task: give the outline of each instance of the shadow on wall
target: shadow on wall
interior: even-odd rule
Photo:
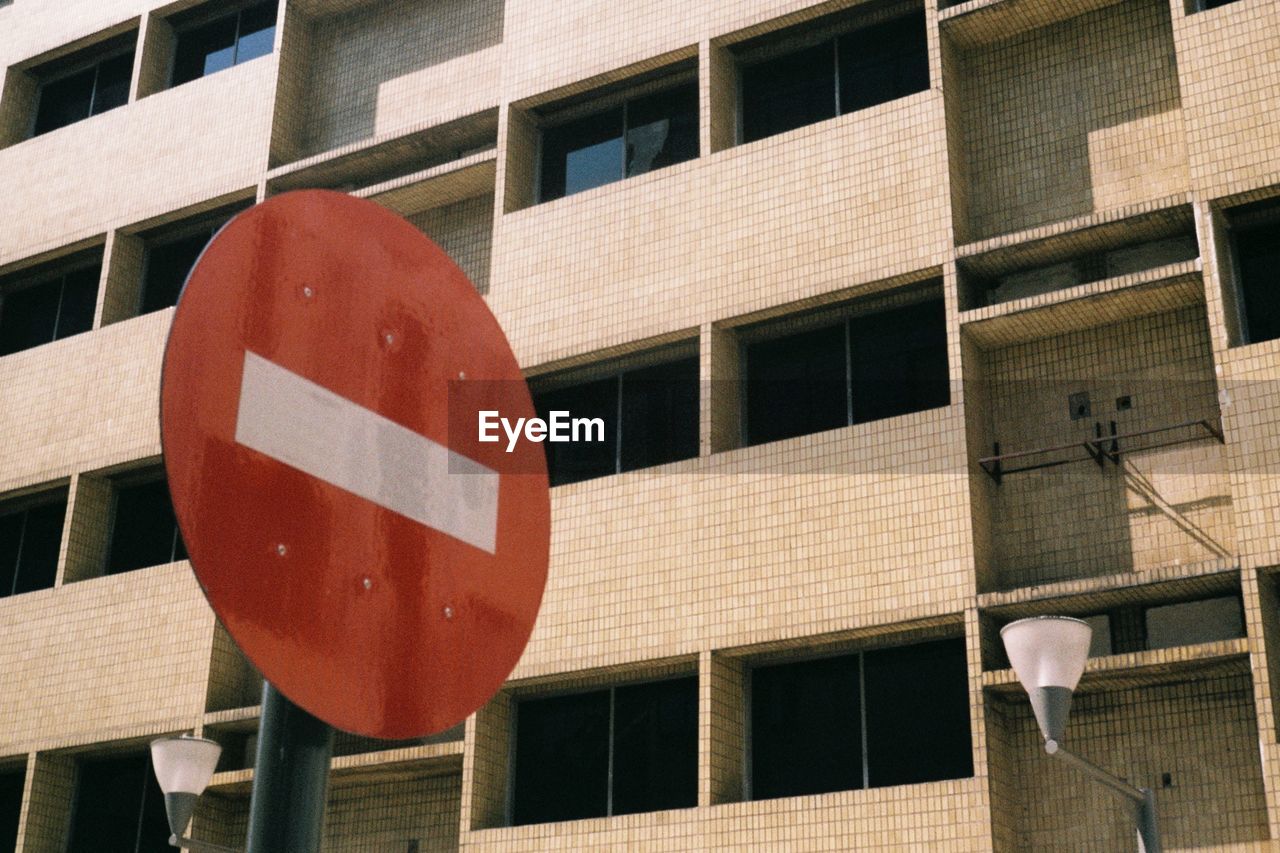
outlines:
[[[309,51],[311,97],[302,144],[305,154],[314,154],[371,137],[387,124],[387,113],[417,103],[418,114],[428,89],[438,87],[441,81],[432,76],[433,87],[417,85],[413,75],[501,43],[505,0],[396,0],[390,3],[378,3],[351,13],[317,19]]]
[[[956,209],[956,231],[964,243],[1139,201],[1160,198],[1187,188],[1187,160],[1180,116],[1180,100],[1169,7],[1163,0],[1140,0],[1115,5],[958,55],[960,114],[964,116],[961,158],[969,175],[968,210]]]
[[[979,470],[979,499],[987,508],[982,524],[989,539],[991,576],[979,585],[989,589],[1008,589],[1225,558],[1235,553],[1235,534],[1224,448],[1208,430],[1190,425],[1204,421],[1217,428],[1220,416],[1203,307],[1199,305],[986,352],[981,355],[982,395],[988,402],[989,421],[981,425],[980,454],[1009,453],[1033,453],[1007,460],[1008,473],[998,481]],[[1082,442],[1108,434],[1116,424],[1116,460],[1090,460]],[[1069,402],[1085,396],[1087,411],[1075,412]]]
[[[1222,672],[1187,683],[1076,693],[1067,738],[1084,757],[1138,784],[1155,788],[1161,835],[1167,849],[1208,849],[1212,846],[1264,842],[1268,839],[1267,812],[1251,678],[1246,674]],[[992,811],[1005,818],[996,851],[1086,850],[1133,850],[1133,820],[1117,797],[1064,764],[1046,759],[1031,710],[1024,700],[1013,703],[988,703],[988,726],[992,757]]]

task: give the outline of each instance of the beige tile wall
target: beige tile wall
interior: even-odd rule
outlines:
[[[1267,840],[1268,822],[1258,750],[1239,748],[1255,741],[1258,732],[1248,676],[1214,678],[1188,684],[1081,693],[1073,703],[1071,731],[1075,749],[1105,769],[1155,792],[1164,849],[1227,849],[1233,844]],[[1102,786],[1093,784],[1074,769],[1045,755],[1039,744],[1040,736],[1028,706],[996,707],[993,726],[1002,729],[1000,745],[992,743],[992,754],[1003,751],[1018,781],[1009,808],[1018,850],[1126,850],[1133,845],[1132,825],[1121,800]],[[1163,787],[1163,773],[1170,773],[1170,787]]]
[[[1280,11],[1268,0],[1244,0],[1198,14],[1181,15],[1182,2],[1169,0],[1174,9],[1173,32],[1179,58],[1178,69],[1184,109],[1192,186],[1207,199],[1278,182],[1280,171],[1274,152],[1280,144],[1280,128],[1274,120],[1274,107],[1280,96]]]
[[[1011,588],[1080,577],[1108,575],[1232,556],[1237,549],[1224,448],[1206,433],[1186,429],[1167,436],[1203,440],[1168,448],[1125,454],[1129,440],[1121,440],[1122,465],[1099,469],[1079,446],[1028,458],[1030,464],[1065,458],[1081,460],[1068,465],[1007,475],[999,487],[983,484],[990,500],[991,574],[995,587]],[[1188,308],[982,353],[983,390],[991,396],[982,454],[990,455],[997,440],[1003,453],[1067,446],[1094,437],[1098,422],[1109,435],[1112,420],[1123,434],[1205,419],[1218,426],[1218,409],[1210,345],[1202,307]],[[1093,416],[1072,421],[1067,397],[1076,392],[1089,394]],[[1115,400],[1129,395],[1134,408],[1118,413]],[[1138,448],[1151,439],[1132,439]]]
[[[522,363],[533,365],[750,312],[939,265],[947,252],[949,203],[946,185],[934,177],[944,168],[945,144],[941,97],[926,91],[890,103],[500,217],[495,228],[490,302]],[[887,197],[900,203],[885,207]]]
[[[306,92],[308,109],[301,140],[301,154],[316,153],[371,137],[388,135],[409,125],[435,124],[494,105],[499,84],[504,3],[500,0],[446,0],[425,4],[411,0],[396,0],[314,19]]]
[[[0,150],[0,197],[8,198],[23,215],[0,216],[0,266],[38,252],[212,198],[254,183],[265,169],[276,64],[273,56],[261,58]]]
[[[211,648],[213,617],[186,562],[129,574],[103,577],[0,600],[0,623],[21,628],[0,634],[0,712],[0,755],[81,744],[190,725],[202,714]]]
[[[949,97],[963,128],[963,145],[952,153],[967,178],[966,206],[957,208],[956,234],[966,242],[1182,191],[1188,187],[1187,153],[1168,0],[1130,0],[971,51],[958,48],[961,84]]]

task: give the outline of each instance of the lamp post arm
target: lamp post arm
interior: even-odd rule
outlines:
[[[1068,750],[1055,740],[1050,739],[1045,741],[1045,749],[1048,754],[1071,765],[1091,778],[1132,802],[1138,804],[1145,802],[1146,794],[1138,788]]]
[[[1151,789],[1137,787],[1067,750],[1053,739],[1046,739],[1045,748],[1048,754],[1069,764],[1129,802],[1137,827],[1137,836],[1139,853],[1161,853],[1162,847],[1159,836],[1154,793]]]
[[[177,848],[193,851],[193,853],[242,853],[236,849],[198,840],[171,835],[169,844]]]

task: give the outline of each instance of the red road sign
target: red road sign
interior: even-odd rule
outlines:
[[[528,640],[542,597],[548,564],[550,513],[545,459],[540,444],[478,443],[475,410],[492,408],[511,418],[535,416],[528,389],[502,329],[465,275],[439,248],[405,220],[374,203],[329,191],[284,193],[237,216],[215,237],[193,269],[178,305],[164,359],[161,400],[162,443],[174,506],[195,573],[221,622],[261,673],[299,706],[340,729],[385,738],[416,737],[450,728],[485,703],[511,672]]]

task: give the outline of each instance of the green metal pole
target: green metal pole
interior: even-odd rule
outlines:
[[[247,853],[319,853],[323,831],[329,764],[332,751],[333,729],[294,704],[270,683],[264,683],[262,709],[247,839]]]

